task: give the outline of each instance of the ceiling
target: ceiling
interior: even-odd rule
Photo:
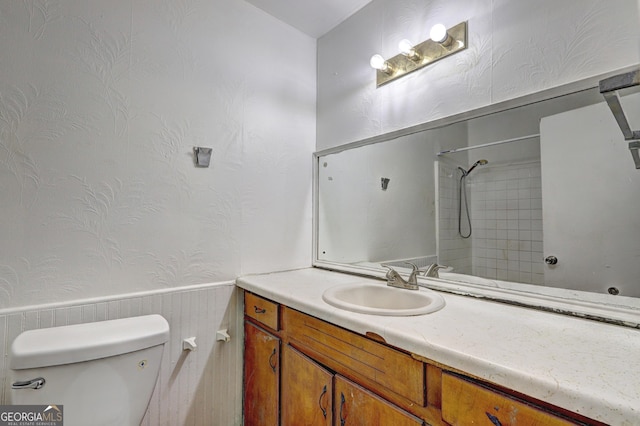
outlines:
[[[309,35],[314,38],[318,38],[325,34],[367,4],[372,0],[245,0],[282,21]]]

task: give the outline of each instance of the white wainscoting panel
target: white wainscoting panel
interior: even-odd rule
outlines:
[[[233,281],[127,295],[98,300],[83,301],[76,304],[39,306],[0,311],[0,388],[1,394],[0,403],[6,404],[10,385],[8,379],[8,354],[12,341],[22,332],[26,330],[107,320],[151,314],[161,314],[170,324],[170,339],[166,344],[157,384],[142,425],[146,426],[207,425],[240,425],[242,400],[242,338],[241,297]],[[197,350],[190,352],[182,351],[182,339],[196,336]],[[216,331],[220,329],[228,329],[232,339],[228,343],[216,341]]]

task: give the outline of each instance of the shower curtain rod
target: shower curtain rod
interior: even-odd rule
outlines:
[[[538,134],[533,134],[505,140],[498,141],[477,145],[460,148],[442,151],[437,154],[437,156],[441,156],[447,154],[465,151],[473,149],[486,147],[508,143],[514,142],[536,138],[540,136],[539,132]]]

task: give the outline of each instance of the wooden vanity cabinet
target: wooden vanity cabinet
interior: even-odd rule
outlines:
[[[371,426],[377,425],[412,426],[423,426],[422,420],[402,410],[362,387],[341,376],[337,375],[320,365],[291,346],[287,344],[282,351],[281,425],[286,426],[332,426],[350,425]]]
[[[335,420],[334,425],[381,426],[391,425],[396,426],[423,426],[423,421],[378,396],[364,388],[340,376],[335,376],[335,383],[334,401],[335,413]]]
[[[486,424],[503,425],[553,426],[564,426],[573,425],[577,423],[560,417],[507,395],[473,382],[461,376],[443,372],[442,379],[442,417],[449,424],[455,426],[465,426],[473,423],[478,419],[482,418]]]
[[[350,379],[375,388],[380,392],[398,395],[422,407],[425,401],[424,391],[425,387],[424,364],[405,353],[365,337],[333,325],[295,310],[285,307],[282,311],[283,331],[291,343],[325,366]]]
[[[244,408],[244,426],[276,426],[280,424],[280,368],[281,338],[277,336],[279,319],[279,305],[250,293],[245,293],[244,356],[244,381],[243,386]]]
[[[282,425],[295,426],[299,425],[314,426],[331,426],[333,417],[333,373],[287,344],[282,351],[282,365],[281,374],[282,385],[281,397]]]
[[[244,307],[245,317],[252,319],[261,325],[276,332],[279,330],[279,321],[280,317],[279,312],[279,304],[276,303],[251,293],[245,293],[245,300]]]
[[[348,426],[395,425],[466,426],[472,424],[491,426],[532,426],[605,425],[576,414],[470,377],[462,372],[387,345],[378,337],[371,339],[300,312],[245,292],[245,322],[244,411],[245,425],[289,425]]]
[[[249,426],[277,426],[279,422],[279,394],[280,372],[280,339],[248,321],[245,324],[244,377],[244,425]]]

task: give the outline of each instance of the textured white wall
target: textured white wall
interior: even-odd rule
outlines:
[[[315,136],[315,41],[243,1],[203,0],[134,0],[92,1],[27,0],[0,2],[0,264],[0,308],[14,307],[233,279],[240,274],[309,266],[311,249],[311,157]],[[211,168],[194,168],[192,146],[213,147]]]
[[[637,0],[615,0],[606,2],[598,0],[528,0],[524,1],[494,0],[377,0],[368,5],[318,41],[318,84],[317,149],[320,150],[458,113],[624,67],[640,62],[638,8]],[[404,38],[419,42],[429,38],[428,34],[430,27],[439,21],[450,27],[462,21],[469,21],[469,49],[380,88],[375,89],[375,73],[368,65],[370,56],[376,52],[390,58],[398,53],[397,43]]]

